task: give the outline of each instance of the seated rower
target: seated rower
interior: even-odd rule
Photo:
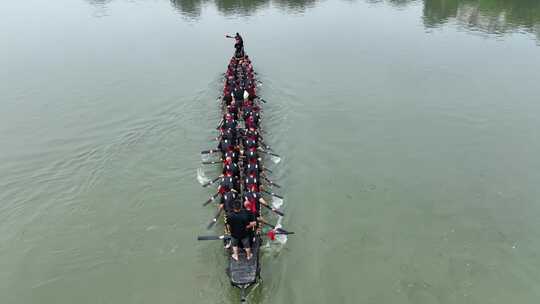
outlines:
[[[232,117],[232,119],[236,121],[238,118],[239,107],[239,103],[237,101],[233,100],[231,100],[230,104],[226,106],[226,109],[229,115],[230,114]]]
[[[251,245],[250,238],[256,226],[256,217],[250,212],[241,208],[242,205],[240,201],[236,200],[233,204],[233,211],[227,215],[227,224],[226,224],[231,235],[231,241],[233,248],[232,258],[237,261],[239,260],[238,247],[241,243],[245,251],[247,260],[252,259]]]
[[[233,210],[232,206],[234,201],[237,200],[238,195],[235,190],[227,192],[226,192],[221,195],[221,199],[218,208],[222,209],[227,213],[231,212]]]
[[[238,103],[241,103],[243,100],[244,91],[241,87],[240,83],[238,83],[235,87],[232,93],[235,101]]]
[[[256,186],[251,186],[248,191],[244,193],[244,206],[246,209],[251,211],[257,218],[261,218],[260,211],[260,204],[264,205],[270,209],[274,211],[278,210],[274,208],[269,205],[264,199],[258,190]]]
[[[234,177],[234,175],[229,171],[228,171],[223,174],[220,184],[218,188],[218,193],[222,194],[227,192],[234,191],[239,192],[240,189],[238,179]]]
[[[227,140],[231,143],[235,144],[239,141],[236,140],[238,139],[237,134],[238,132],[234,129],[226,128],[228,129],[222,129],[220,130],[220,134],[217,140]]]
[[[258,163],[257,159],[250,159],[247,164],[244,164],[244,174],[247,176],[251,175],[255,175],[256,178],[259,178],[261,173],[261,168]]]
[[[225,174],[228,172],[230,172],[233,177],[237,179],[241,178],[240,177],[240,170],[237,163],[233,162],[231,157],[226,157],[224,161],[223,162],[223,173]]]
[[[258,142],[255,138],[251,137],[247,137],[242,141],[243,149],[247,150],[256,149],[258,148]]]
[[[235,151],[227,151],[223,156],[223,160],[224,160],[228,157],[232,159],[232,162],[237,164],[239,160],[239,153],[238,153]]]
[[[233,151],[235,150],[235,146],[234,143],[229,140],[225,138],[222,138],[219,143],[218,146],[218,148],[221,152],[223,156],[226,152]]]
[[[223,96],[223,102],[225,106],[229,106],[233,100],[232,96],[231,95],[228,91],[225,91],[224,95]]]
[[[221,130],[226,129],[236,129],[238,124],[236,120],[234,118],[232,114],[227,112],[224,116],[223,119],[222,123],[220,124],[220,128]]]
[[[255,186],[257,190],[260,186],[260,181],[258,177],[257,179],[257,174],[250,172],[244,179],[243,181],[244,189],[250,189],[254,186]]]
[[[251,113],[251,115],[247,116],[247,119],[245,119],[245,124],[247,128],[258,128],[259,123],[259,119],[258,115]]]

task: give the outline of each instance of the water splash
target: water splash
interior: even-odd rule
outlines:
[[[277,234],[275,238],[275,241],[280,244],[283,245],[288,241],[287,235],[283,234]],[[281,221],[282,221],[282,217],[279,217],[276,225],[276,229],[281,228],[282,228]]]
[[[211,179],[207,177],[206,176],[204,170],[202,168],[198,168],[197,171],[197,181],[202,185],[207,183],[211,181]]]
[[[201,154],[201,161],[206,162],[204,161],[209,161],[213,159],[213,156],[209,154]]]
[[[278,164],[281,160],[281,158],[276,156],[271,156],[271,158],[270,156],[271,160],[274,164]]]
[[[273,196],[272,199],[271,203],[274,208],[279,209],[283,204],[284,203],[283,199],[278,198],[278,197]]]

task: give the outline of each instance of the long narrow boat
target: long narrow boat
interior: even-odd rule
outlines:
[[[283,215],[282,212],[268,205],[262,198],[262,193],[282,198],[268,189],[275,184],[266,177],[266,170],[263,164],[263,154],[277,155],[268,151],[269,147],[264,143],[261,134],[261,110],[260,103],[265,101],[256,94],[257,82],[250,59],[242,52],[240,56],[236,54],[230,60],[225,77],[223,93],[220,104],[220,109],[223,117],[217,129],[220,131],[218,148],[200,152],[204,154],[221,155],[219,160],[202,162],[208,164],[222,164],[222,175],[202,186],[206,187],[219,181],[218,191],[203,205],[208,205],[219,196],[218,212],[207,227],[211,228],[219,220],[222,213],[224,224],[224,234],[220,236],[202,236],[198,240],[223,240],[228,258],[228,266],[226,272],[230,279],[231,285],[240,289],[241,302],[245,302],[248,289],[259,282],[261,270],[261,246],[263,242],[262,225],[273,227],[268,236],[272,239],[275,234],[293,234],[283,229],[277,228],[264,220],[262,216],[273,214]],[[230,202],[242,198],[243,208],[254,214],[257,219],[257,227],[249,236],[252,256],[249,260],[245,251],[241,247],[238,253],[238,259],[233,258],[233,251],[230,245],[230,233],[227,227],[227,216],[231,211]],[[266,207],[268,212],[263,212],[262,207]]]

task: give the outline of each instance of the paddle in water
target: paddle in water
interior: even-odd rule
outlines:
[[[283,196],[281,196],[272,192],[270,192],[266,190],[263,190],[261,191],[269,195],[274,196],[281,199],[284,199]]]
[[[267,222],[263,220],[259,220],[259,222],[264,223],[262,224],[266,225],[279,232],[278,234],[296,234],[293,232],[291,232],[281,228],[278,228],[274,225]]]
[[[215,199],[219,194],[219,192],[217,192],[217,193],[211,196],[207,201],[203,203],[203,206],[205,206],[209,204],[213,201],[215,200]]]
[[[208,165],[221,163],[224,161],[220,160],[215,160],[217,161],[203,161],[202,164],[204,165]]]
[[[211,236],[199,236],[198,235],[197,240],[201,241],[202,240],[218,240],[229,239],[232,237],[228,235],[213,235]]]
[[[269,184],[278,188],[281,188],[281,186],[270,180],[267,177],[263,176],[262,177],[263,179],[269,183]]]
[[[264,153],[278,158],[281,158],[281,156],[277,154],[264,150],[258,150],[262,152],[260,153]]]
[[[213,226],[217,221],[219,217],[223,210],[223,208],[219,208],[218,212],[215,215],[212,219],[210,223],[208,224],[207,229],[211,229]]]
[[[286,215],[282,212],[266,204],[262,204],[261,202],[261,206],[262,205],[266,208],[277,214],[281,216],[282,216]]]
[[[209,149],[211,150],[207,150],[201,151],[201,154],[210,154],[218,152],[220,152],[220,150],[214,149]]]
[[[220,179],[220,176],[218,176],[218,177],[202,185],[202,187],[206,187],[205,188],[213,184]]]

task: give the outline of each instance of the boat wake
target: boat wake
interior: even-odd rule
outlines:
[[[206,176],[204,170],[202,168],[198,168],[197,171],[197,181],[202,185],[203,185],[211,181],[211,179]]]

